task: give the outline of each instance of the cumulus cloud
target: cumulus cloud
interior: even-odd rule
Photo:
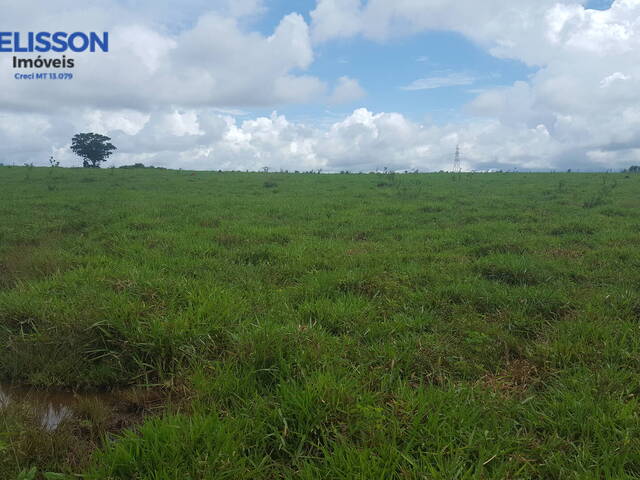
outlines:
[[[640,144],[640,89],[640,49],[636,48],[640,39],[640,2],[633,0],[619,0],[607,11],[587,10],[578,5],[557,5],[550,9],[545,18],[547,27],[545,38],[554,46],[554,52],[545,65],[527,82],[517,82],[510,87],[492,90],[480,94],[469,106],[472,113],[500,119],[506,124],[519,124],[529,127],[542,123],[555,140],[575,149],[591,152]],[[585,158],[596,161],[606,158],[589,153]]]
[[[349,103],[362,98],[366,95],[366,93],[357,80],[347,76],[343,76],[338,79],[337,84],[329,99],[329,103],[334,104],[340,104]]]
[[[74,82],[19,82],[7,75],[0,76],[0,162],[45,164],[52,153],[65,165],[78,165],[68,148],[71,135],[78,131],[99,131],[111,136],[120,150],[111,158],[115,165],[137,162],[177,168],[210,169],[258,169],[266,165],[275,169],[372,170],[377,168],[435,170],[451,168],[453,152],[460,143],[464,169],[512,168],[531,169],[570,168],[620,168],[639,161],[640,144],[640,0],[616,0],[608,11],[589,10],[575,0],[486,0],[479,9],[477,1],[407,0],[318,0],[309,25],[299,13],[284,15],[268,34],[252,28],[252,19],[266,8],[261,0],[191,0],[178,6],[144,0],[85,1],[80,9],[74,0],[50,2],[26,0],[3,5],[3,19],[13,29],[22,31],[51,29],[111,31],[111,53],[78,55]],[[514,59],[537,68],[534,74],[511,85],[481,89],[466,107],[466,121],[443,125],[415,122],[400,113],[357,110],[328,124],[294,122],[279,114],[249,118],[243,112],[255,107],[278,108],[282,105],[324,101],[347,104],[363,98],[366,93],[355,78],[341,77],[332,89],[310,72],[320,43],[356,36],[383,42],[392,37],[436,29],[459,32],[496,57]],[[434,72],[403,87],[408,91],[474,84],[474,74]],[[10,55],[0,56],[0,71],[10,71]]]
[[[358,34],[362,28],[362,9],[360,0],[322,0],[317,2],[316,8],[311,12],[314,28],[313,32],[315,40],[322,41],[338,37],[348,37]]]
[[[404,0],[399,2],[338,0],[320,0],[311,15],[313,38],[317,43],[358,35],[380,41],[396,36],[437,29],[456,31],[475,42],[497,57],[514,59],[539,68],[529,79],[515,82],[512,86],[483,89],[465,109],[471,116],[487,118],[476,122],[500,121],[501,128],[490,130],[496,134],[509,134],[524,141],[531,155],[548,159],[538,161],[539,165],[562,166],[571,161],[589,168],[616,167],[637,156],[640,137],[640,0],[616,0],[608,10],[593,10],[574,0],[515,0],[508,2],[489,0],[479,8],[477,2],[466,0],[452,3],[435,0]],[[435,88],[449,84],[470,84],[473,79],[454,75],[450,77],[436,76],[419,79],[403,88],[409,90]],[[492,142],[501,157],[511,155],[509,162],[528,164],[523,155],[513,148],[506,150],[499,145],[511,139],[496,137]],[[619,156],[602,153],[617,151]],[[546,134],[536,136],[538,129]],[[524,139],[537,138],[533,143]]]
[[[321,42],[358,35],[377,40],[384,40],[390,37],[430,30],[454,30],[507,57],[517,51],[519,57],[532,46],[538,46],[545,30],[545,17],[551,8],[558,4],[576,4],[570,0],[512,0],[508,2],[501,0],[485,0],[481,6],[475,0],[461,0],[454,2],[438,0],[403,0],[392,2],[385,0],[318,0],[315,10],[311,12],[314,41]]]
[[[399,113],[375,113],[361,107],[340,120],[324,127],[289,121],[284,115],[277,114],[241,121],[212,109],[158,110],[146,116],[130,111],[108,112],[84,111],[54,119],[43,114],[20,113],[0,115],[0,161],[10,158],[12,162],[45,165],[49,155],[53,155],[65,166],[80,165],[69,149],[68,131],[82,131],[96,127],[111,137],[118,150],[109,161],[113,165],[137,163],[175,168],[208,170],[212,169],[257,170],[266,166],[278,170],[369,171],[378,169],[436,171],[450,169],[456,145],[460,145],[463,153],[463,166],[466,170],[500,168],[545,169],[566,167],[575,153],[553,138],[542,124],[532,127],[509,127],[497,120],[472,121],[461,127],[457,124],[439,125],[414,123]],[[597,168],[617,161],[604,151],[582,151],[586,159],[583,167]],[[8,144],[4,142],[2,135],[22,140]]]
[[[301,15],[294,13],[284,16],[270,36],[245,29],[236,16],[260,8],[261,2],[245,0],[241,2],[217,2],[218,10],[213,9],[200,14],[192,25],[173,32],[142,17],[137,10],[129,14],[118,1],[108,9],[103,3],[89,2],[86,19],[80,14],[84,9],[56,5],[42,6],[27,14],[24,7],[10,7],[3,15],[3,20],[17,30],[26,17],[45,28],[68,26],[70,31],[91,29],[110,32],[110,53],[74,53],[76,62],[74,82],[49,82],[17,81],[10,75],[0,75],[0,104],[6,110],[23,110],[40,111],[54,107],[74,105],[85,107],[147,110],[165,105],[235,107],[272,105],[306,102],[324,93],[326,86],[318,78],[303,73],[312,63],[314,56],[307,24]],[[1,55],[0,71],[11,71],[11,55]]]

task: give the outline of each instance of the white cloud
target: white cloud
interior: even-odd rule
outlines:
[[[572,161],[577,165],[606,167],[605,160],[613,168],[624,164],[625,159],[633,157],[640,142],[640,0],[615,0],[609,10],[591,10],[574,0],[514,0],[509,2],[488,0],[479,9],[477,2],[466,0],[451,3],[434,0],[403,0],[391,3],[380,0],[344,2],[348,7],[345,17],[353,20],[351,28],[328,28],[327,23],[342,25],[336,20],[343,2],[319,0],[317,9],[312,13],[314,40],[323,41],[357,35],[382,41],[390,37],[437,29],[451,30],[464,35],[498,57],[514,59],[540,67],[531,77],[508,86],[482,89],[466,109],[470,115],[500,122],[501,128],[489,129],[492,134],[522,139],[532,157],[547,158],[538,164],[559,165]],[[434,88],[449,84],[470,84],[471,78],[448,78],[436,76],[417,80],[404,89]],[[483,136],[484,144],[493,144],[505,161],[530,163],[517,148],[501,149],[499,136],[491,142]],[[539,130],[544,129],[546,137],[533,133]],[[595,153],[613,151],[619,155]]]
[[[359,33],[362,21],[360,0],[321,0],[317,2],[316,8],[311,14],[314,26],[313,33],[315,41],[322,41],[338,37],[347,37]]]
[[[401,0],[393,2],[385,0],[318,0],[316,8],[311,14],[314,40],[320,42],[357,35],[378,40],[384,40],[392,36],[407,35],[426,30],[452,30],[463,34],[482,45],[504,56],[510,56],[512,49],[526,51],[529,47],[538,45],[540,41],[541,25],[548,10],[557,4],[575,4],[570,0],[512,0],[508,2],[501,0],[485,0],[481,6],[474,0],[459,0],[455,2],[448,2],[440,0]]]
[[[303,73],[312,64],[314,56],[307,24],[301,15],[293,13],[283,17],[271,35],[267,36],[246,29],[237,18],[213,10],[200,14],[191,25],[170,33],[166,29],[143,18],[137,13],[126,14],[116,3],[107,7],[90,1],[85,18],[80,24],[80,9],[70,6],[42,5],[28,14],[23,8],[14,7],[3,13],[4,23],[18,26],[27,18],[32,18],[35,25],[65,25],[110,32],[110,52],[74,54],[75,63],[73,83],[16,81],[8,74],[0,75],[0,103],[5,110],[45,111],[65,104],[85,107],[147,110],[161,106],[214,106],[220,108],[231,108],[307,102],[324,93],[326,87],[320,79]],[[245,0],[231,9],[255,10],[262,2]],[[10,71],[11,55],[0,55],[0,71]],[[217,2],[220,11],[225,11],[225,2]]]
[[[640,2],[633,0],[617,0],[609,11],[586,10],[579,5],[567,6],[555,5],[545,18],[549,37],[554,46],[554,54],[529,82],[517,82],[511,87],[493,90],[479,95],[471,105],[471,112],[499,118],[505,123],[529,126],[542,123],[556,140],[569,147],[590,151],[614,149],[621,152],[640,143],[640,88],[640,49],[635,48],[640,42]]]
[[[266,9],[263,0],[227,0],[227,8],[230,15],[236,17],[250,16],[254,16],[264,12]]]
[[[619,168],[640,157],[640,0],[616,0],[608,11],[589,10],[575,0],[485,0],[480,8],[477,1],[409,0],[318,0],[310,27],[299,13],[287,14],[268,35],[255,30],[252,23],[267,5],[259,0],[196,0],[170,5],[166,2],[119,0],[108,3],[96,0],[52,2],[25,0],[3,6],[3,21],[17,31],[51,29],[111,31],[111,53],[78,56],[74,82],[16,82],[10,75],[0,76],[0,162],[45,164],[52,152],[66,165],[78,164],[67,147],[73,132],[95,130],[111,135],[119,149],[112,161],[119,164],[141,161],[161,166],[206,169],[258,169],[266,165],[278,169],[370,170],[377,168],[436,170],[450,168],[456,143],[462,146],[464,168]],[[377,40],[436,29],[459,32],[496,57],[514,59],[538,68],[530,77],[499,88],[484,87],[466,108],[467,120],[457,124],[439,125],[415,123],[401,114],[357,109],[352,114],[326,122],[293,122],[281,115],[253,118],[245,112],[251,108],[315,102],[348,103],[362,98],[365,92],[355,79],[342,76],[330,92],[323,81],[309,73],[321,41],[357,36]],[[474,84],[474,76],[462,73],[437,73],[403,86],[406,91]],[[0,56],[0,71],[10,71],[10,55]]]
[[[477,79],[470,75],[463,73],[454,73],[456,72],[444,75],[427,77],[418,79],[405,86],[401,87],[401,89],[410,91],[419,90],[437,89],[445,87],[471,85],[475,83]]]
[[[338,82],[334,90],[329,98],[329,103],[334,104],[340,104],[349,103],[360,99],[364,97],[366,93],[357,80],[346,76],[338,78]]]
[[[158,110],[145,117],[126,111],[117,112],[71,111],[55,119],[42,114],[19,113],[0,115],[0,162],[8,163],[45,165],[49,155],[53,154],[66,166],[78,165],[79,160],[69,151],[69,132],[86,131],[95,126],[111,137],[118,150],[110,160],[110,164],[119,165],[139,162],[172,168],[257,170],[265,166],[275,169],[341,171],[368,171],[385,167],[395,170],[417,169],[426,171],[450,169],[456,145],[460,144],[463,152],[463,168],[468,169],[509,168],[567,168],[567,147],[552,137],[544,125],[530,127],[509,127],[496,120],[473,121],[463,125],[453,124],[441,126],[415,123],[398,113],[374,113],[361,107],[349,115],[324,127],[292,122],[277,113],[240,122],[230,116],[221,114],[212,109]],[[608,155],[591,153],[588,157],[584,151],[588,166],[595,168],[622,166]],[[18,143],[3,141],[8,137],[20,139]]]
[[[616,72],[609,75],[602,79],[600,83],[600,88],[606,88],[610,87],[613,83],[617,81],[621,81],[630,80],[631,76],[625,74],[620,72]]]

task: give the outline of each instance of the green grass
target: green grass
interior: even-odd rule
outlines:
[[[140,386],[183,391],[182,403],[114,436],[99,428],[78,448],[83,431],[70,424],[41,446],[25,447],[36,434],[19,412],[0,411],[0,478],[11,478],[28,469],[84,474],[90,479],[267,479],[276,478],[445,479],[640,479],[640,176],[620,174],[488,174],[332,175],[22,168],[0,167],[0,379],[34,387],[100,390]]]

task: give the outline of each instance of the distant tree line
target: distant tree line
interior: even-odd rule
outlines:
[[[142,163],[135,163],[131,165],[123,165],[118,167],[118,168],[123,169],[135,169],[142,168],[161,169],[166,169],[163,167],[156,167],[152,165],[148,166],[146,166]]]

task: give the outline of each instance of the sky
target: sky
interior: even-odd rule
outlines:
[[[389,170],[450,171],[456,146],[460,146],[463,170],[618,170],[640,162],[640,0],[196,0],[169,1],[147,0],[21,0],[1,0],[0,32],[60,31],[109,32],[109,53],[68,53],[75,61],[72,80],[15,80],[12,53],[0,53],[0,163],[46,165],[51,155],[65,167],[83,164],[69,149],[73,133],[92,132],[108,135],[118,149],[104,166],[138,163],[173,168],[204,170],[320,170],[324,172]],[[37,54],[19,54],[21,58],[36,58]],[[44,58],[60,58],[49,52]]]

